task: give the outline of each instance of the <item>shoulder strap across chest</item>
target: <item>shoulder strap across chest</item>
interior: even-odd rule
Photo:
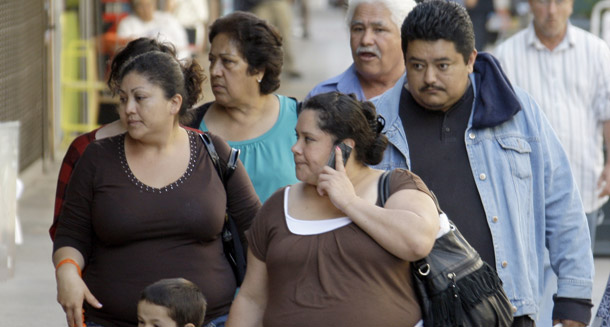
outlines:
[[[220,158],[209,135],[205,132],[199,134],[199,135],[203,142],[213,164],[222,181],[225,188],[228,180],[236,169],[237,161],[239,156],[240,150],[231,147],[231,152],[224,168]]]

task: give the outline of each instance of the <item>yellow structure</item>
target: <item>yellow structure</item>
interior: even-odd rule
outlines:
[[[80,39],[78,34],[78,17],[76,12],[65,12],[61,18],[61,25],[63,29],[62,36],[61,67],[61,128],[63,132],[62,144],[67,145],[79,134],[90,131],[98,127],[97,121],[99,109],[100,91],[106,88],[105,82],[100,81],[98,76],[96,43],[93,39],[85,40]]]

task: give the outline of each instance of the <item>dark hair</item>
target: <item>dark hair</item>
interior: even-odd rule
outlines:
[[[157,51],[167,53],[173,56],[176,56],[176,51],[174,47],[171,43],[163,43],[151,38],[141,37],[130,42],[122,49],[116,53],[111,63],[109,76],[107,81],[109,88],[113,91],[118,90],[119,84],[118,76],[116,76],[119,72],[121,64],[125,62],[130,58],[146,52]]]
[[[434,41],[443,39],[454,43],[456,51],[462,55],[466,64],[475,47],[474,34],[472,22],[465,8],[461,5],[453,1],[435,0],[420,2],[409,14],[404,21],[401,30],[401,36],[403,55],[406,55],[409,42],[415,40]]]
[[[385,122],[382,117],[377,115],[375,107],[373,103],[369,101],[359,102],[354,94],[347,95],[337,92],[330,92],[316,95],[304,101],[301,106],[299,114],[306,110],[314,110],[318,112],[318,127],[325,132],[333,136],[339,141],[350,138],[355,141],[356,160],[362,163],[370,165],[378,164],[383,158],[383,154],[388,144],[388,140],[386,136],[381,133]]]
[[[188,108],[192,107],[200,98],[202,91],[202,84],[205,79],[201,66],[194,60],[183,64],[176,58],[175,50],[171,44],[166,44],[147,38],[139,38],[128,43],[126,47],[116,54],[112,61],[110,74],[108,80],[108,87],[116,94],[123,79],[128,73],[134,71],[147,77],[150,82],[160,87],[164,92],[167,100],[177,94],[182,96],[182,105],[179,112],[179,116],[183,116]]]
[[[248,64],[248,73],[254,74],[258,71],[264,71],[264,75],[259,89],[262,94],[269,94],[278,89],[280,85],[280,76],[283,63],[283,59],[282,38],[276,28],[265,21],[250,13],[240,11],[236,11],[232,13],[217,19],[210,28],[209,37],[209,42],[212,43],[214,38],[219,34],[227,34],[235,44],[239,52]]]
[[[203,295],[197,286],[193,283],[183,278],[173,278],[171,279],[162,279],[150,285],[143,290],[140,297],[140,301],[146,301],[150,303],[168,308],[170,318],[176,322],[178,327],[191,323],[198,327],[202,325],[204,320],[207,304]]]

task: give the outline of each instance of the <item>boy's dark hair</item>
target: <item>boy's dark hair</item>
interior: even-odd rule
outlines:
[[[441,39],[455,43],[454,44],[456,51],[462,55],[466,64],[475,47],[474,32],[472,22],[465,8],[461,5],[453,1],[435,0],[420,2],[409,14],[404,21],[401,30],[401,36],[403,55],[406,55],[409,42],[414,40],[435,41]]]
[[[345,139],[350,138],[355,140],[356,160],[362,163],[370,165],[376,165],[383,159],[383,155],[388,143],[387,137],[381,133],[385,123],[382,117],[376,115],[376,109],[373,103],[369,101],[360,102],[354,94],[347,95],[337,92],[329,92],[316,95],[304,101],[301,106],[299,111],[299,115],[305,110],[313,110],[318,112],[318,127],[323,131],[335,137],[337,141],[341,141]]]
[[[178,327],[182,327],[189,323],[191,323],[198,327],[202,326],[204,319],[207,306],[206,300],[197,286],[193,283],[183,278],[173,278],[171,279],[162,279],[150,285],[143,290],[140,297],[140,301],[146,301],[150,303],[168,308],[170,318],[176,322]]]

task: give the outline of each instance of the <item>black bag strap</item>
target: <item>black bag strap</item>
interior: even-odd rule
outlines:
[[[231,266],[237,282],[237,286],[241,286],[245,275],[246,265],[246,255],[238,233],[238,228],[235,222],[228,213],[228,207],[225,211],[225,219],[221,236],[223,244],[223,250]],[[229,180],[236,168],[240,150],[232,148],[224,170],[217,152],[210,137],[207,133],[199,133],[200,136],[218,173],[226,192],[228,179]]]
[[[378,183],[378,195],[380,206],[383,208],[389,196],[389,181],[391,173],[391,171],[385,171],[381,176]]]
[[[202,140],[211,159],[216,169],[219,176],[222,181],[226,192],[227,183],[229,179],[232,175],[236,168],[240,150],[231,148],[231,152],[227,161],[226,167],[223,169],[219,155],[217,153],[209,135],[206,133],[200,133],[199,135]]]
[[[379,180],[378,187],[378,195],[380,204],[382,208],[389,197],[389,182],[391,171],[385,171],[382,175]],[[444,212],[440,207],[438,200],[436,196],[431,189],[429,191],[431,196],[440,215]]]

